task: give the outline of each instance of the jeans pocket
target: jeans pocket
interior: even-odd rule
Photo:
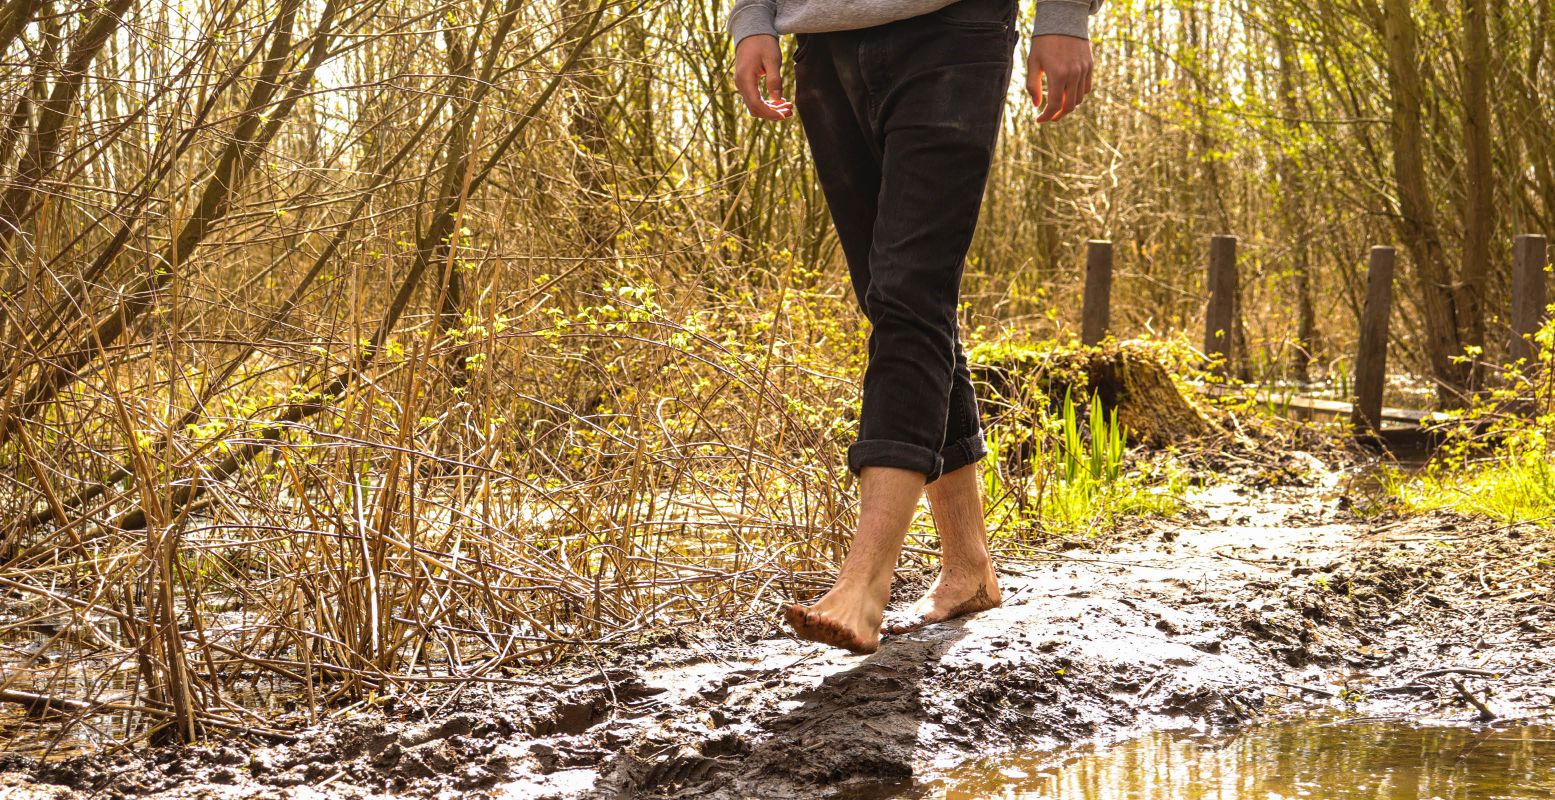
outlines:
[[[939,22],[955,27],[989,30],[1006,30],[1012,27],[1017,13],[1017,0],[958,0],[932,13],[934,17]]]
[[[791,62],[797,65],[803,60],[809,48],[811,34],[795,34],[795,46],[791,54]]]

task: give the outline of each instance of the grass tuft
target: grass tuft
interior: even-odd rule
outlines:
[[[1391,470],[1383,482],[1389,493],[1411,511],[1446,509],[1487,516],[1505,522],[1523,522],[1555,518],[1555,471],[1544,452],[1514,452],[1459,467],[1434,466],[1415,476],[1407,476]]]

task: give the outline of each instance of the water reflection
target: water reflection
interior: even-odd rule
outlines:
[[[1080,753],[1019,756],[965,766],[942,779],[921,786],[909,796],[924,798],[1064,798],[1068,800],[1279,800],[1312,797],[1318,800],[1525,800],[1555,797],[1555,727],[1534,726],[1500,729],[1458,727],[1419,727],[1398,723],[1306,722],[1264,725],[1233,736],[1210,736],[1182,733],[1160,733],[1123,744]]]

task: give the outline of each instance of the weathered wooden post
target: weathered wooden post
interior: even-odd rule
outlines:
[[[1529,364],[1535,360],[1537,353],[1532,337],[1543,324],[1547,301],[1547,282],[1545,270],[1547,262],[1547,238],[1541,235],[1524,234],[1515,237],[1513,251],[1511,327],[1511,338],[1509,348],[1509,360],[1513,362],[1523,358]]]
[[[1086,270],[1082,314],[1082,343],[1089,346],[1098,344],[1106,335],[1110,322],[1110,296],[1112,285],[1113,255],[1112,242],[1104,240],[1089,240],[1087,244]]]
[[[1205,354],[1211,357],[1220,356],[1220,361],[1216,370],[1225,375],[1231,362],[1233,332],[1235,321],[1235,298],[1238,284],[1236,258],[1237,239],[1233,236],[1217,235],[1211,238],[1207,284],[1209,298],[1206,311]]]
[[[1373,434],[1381,431],[1382,403],[1386,372],[1386,355],[1388,342],[1394,268],[1396,255],[1394,247],[1376,246],[1370,250],[1367,291],[1360,321],[1358,349],[1355,370],[1355,401],[1352,414],[1352,425],[1357,435]]]

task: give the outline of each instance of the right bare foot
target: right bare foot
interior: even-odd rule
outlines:
[[[880,639],[883,601],[877,601],[867,593],[856,593],[835,589],[809,608],[796,604],[789,604],[784,610],[784,618],[800,638],[845,649],[858,654],[874,653],[878,648]]]
[[[908,633],[928,626],[999,606],[1002,600],[995,573],[990,563],[979,568],[945,568],[925,595],[904,612],[894,613],[885,631],[892,634]]]

